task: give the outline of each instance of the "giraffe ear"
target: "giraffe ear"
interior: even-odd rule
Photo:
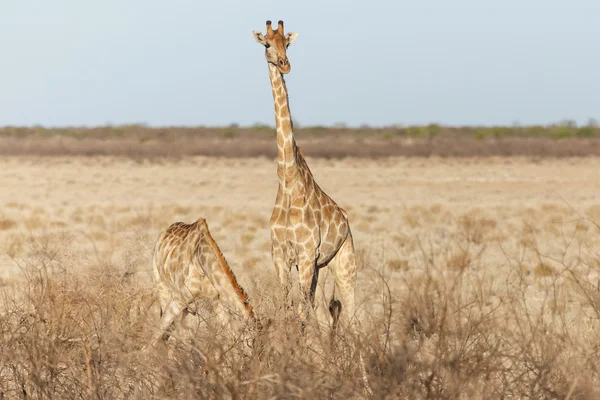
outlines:
[[[298,35],[298,33],[296,32],[288,32],[285,37],[286,41],[286,45],[291,45],[296,39]]]
[[[266,43],[266,41],[262,33],[258,31],[253,31],[253,35],[256,41],[260,44],[264,46]]]

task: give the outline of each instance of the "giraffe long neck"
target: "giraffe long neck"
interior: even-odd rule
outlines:
[[[219,247],[212,237],[205,221],[201,221],[205,230],[205,238],[214,256],[206,261],[210,264],[209,269],[213,274],[213,279],[222,289],[221,294],[228,297],[230,304],[236,304],[248,317],[253,318],[255,317],[253,308],[251,304],[248,296],[244,289],[238,283],[235,275],[229,266]]]
[[[288,94],[284,79],[282,75],[274,64],[269,63],[269,73],[274,101],[275,114],[277,138],[278,158],[278,167],[277,171],[280,184],[285,186],[286,182],[294,179],[297,175],[297,158],[298,152],[293,133],[293,125],[289,105]]]

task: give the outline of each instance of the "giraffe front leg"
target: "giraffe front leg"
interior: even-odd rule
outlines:
[[[303,323],[303,328],[311,312],[314,308],[314,302],[319,272],[317,268],[315,259],[305,258],[301,258],[298,264],[298,276],[300,288],[303,297],[298,306],[298,315]]]
[[[291,299],[290,293],[291,285],[291,268],[286,261],[283,250],[280,246],[276,245],[272,245],[272,258],[274,265],[276,271],[280,282],[280,286],[282,290],[282,298],[284,309],[287,313],[293,306]]]

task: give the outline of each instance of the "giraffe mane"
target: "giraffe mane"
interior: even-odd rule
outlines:
[[[254,312],[248,295],[244,289],[239,284],[235,275],[231,269],[228,263],[217,244],[211,235],[205,220],[201,218],[201,222],[204,226],[206,230],[206,238],[208,243],[216,257],[221,267],[225,273],[234,290],[243,303],[246,310],[251,317],[254,318]]]

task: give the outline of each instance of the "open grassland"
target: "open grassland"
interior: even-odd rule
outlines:
[[[313,126],[305,127],[295,124],[295,131],[299,144],[306,153],[314,157],[336,158],[351,157],[373,158],[395,156],[430,156],[455,157],[496,156],[529,156],[546,157],[600,156],[600,129],[593,120],[584,126],[577,126],[572,122],[568,121],[547,126],[477,127],[451,127],[432,124],[424,126],[394,126],[375,128],[366,126],[357,128],[338,126],[331,127]],[[192,156],[249,157],[274,157],[276,153],[274,142],[275,128],[265,125],[242,127],[234,124],[228,127],[172,127],[152,128],[138,125],[111,126],[88,128],[0,127],[0,155],[46,155],[50,156],[81,155],[89,156],[104,155],[144,158]]]
[[[140,398],[359,398],[363,396],[355,349],[362,348],[375,398],[436,399],[594,399],[600,397],[600,229],[599,174],[600,158],[380,158],[376,160],[361,158],[327,159],[307,158],[318,183],[348,212],[360,263],[356,294],[359,334],[329,339],[327,309],[333,278],[323,271],[317,297],[317,319],[303,339],[296,326],[281,316],[280,295],[269,252],[269,219],[276,191],[275,161],[267,158],[187,157],[177,160],[136,160],[113,157],[10,157],[0,159],[0,398],[123,399]],[[178,329],[168,357],[159,351],[144,359],[137,352],[150,335],[159,317],[150,279],[152,247],[159,232],[174,221],[192,221],[205,216],[212,233],[261,316],[272,316],[274,320],[259,337],[262,351],[249,354],[235,336],[220,329],[208,311],[188,321],[189,330]],[[203,363],[198,351],[212,355],[209,363]]]

